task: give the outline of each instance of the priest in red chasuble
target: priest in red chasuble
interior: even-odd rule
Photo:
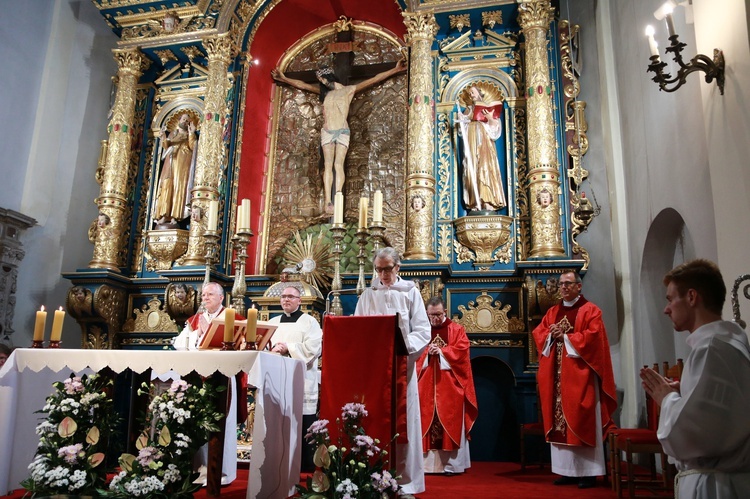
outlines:
[[[463,326],[455,323],[446,317],[444,303],[440,297],[433,297],[427,303],[427,314],[431,324],[431,342],[417,362],[425,468],[425,473],[461,473],[471,466],[468,440],[470,431],[477,417],[478,410],[469,354],[469,341]]]
[[[197,350],[203,337],[209,329],[213,320],[222,315],[225,309],[223,305],[225,293],[221,285],[215,282],[209,282],[202,287],[201,300],[204,311],[190,317],[181,333],[173,339],[173,345],[176,350]],[[234,377],[230,377],[230,409],[226,416],[222,476],[221,481],[222,485],[226,485],[236,480],[237,468],[237,443],[236,432],[237,422],[247,418],[246,403],[237,404],[237,394],[246,393],[246,376],[243,372]],[[207,462],[207,445],[198,452],[202,455],[197,461]],[[243,316],[237,315],[237,320],[243,320]],[[201,475],[200,479],[205,481],[205,476]],[[238,392],[237,385],[241,386]]]
[[[616,408],[616,394],[608,341],[600,309],[580,294],[582,285],[580,277],[574,270],[562,273],[559,282],[563,302],[550,308],[533,334],[539,355],[538,386],[546,440],[551,444],[552,471],[560,476],[554,483],[558,485],[577,484],[579,488],[595,487],[596,477],[606,474],[602,439],[604,430],[611,422],[611,417]]]

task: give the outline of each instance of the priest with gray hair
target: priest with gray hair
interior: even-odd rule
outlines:
[[[401,477],[400,482],[402,498],[425,491],[420,410],[416,369],[416,362],[431,339],[431,327],[420,291],[412,281],[403,279],[397,275],[402,261],[397,251],[389,246],[378,251],[374,257],[373,264],[377,277],[373,278],[370,288],[366,289],[360,297],[354,315],[398,315],[400,328],[408,351],[407,366],[407,444],[399,444],[396,466],[397,472]]]

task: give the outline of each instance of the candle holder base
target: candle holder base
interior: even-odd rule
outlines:
[[[221,351],[234,351],[234,342],[232,341],[223,341]]]
[[[58,340],[56,341],[50,340],[48,347],[48,348],[55,349],[59,349],[60,347],[60,343],[62,343]]]
[[[245,350],[257,351],[257,346],[255,342],[253,341],[249,341],[247,342],[246,343]]]
[[[31,348],[44,348],[44,342],[39,340],[33,340],[32,343]]]

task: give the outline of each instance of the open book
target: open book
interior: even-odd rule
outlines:
[[[225,325],[224,316],[222,315],[213,319],[209,329],[202,339],[198,348],[202,350],[211,349],[221,349],[224,338]],[[277,326],[263,321],[257,321],[256,336],[256,350],[263,350],[270,340]],[[247,328],[247,320],[235,320],[234,333],[234,341],[235,349],[239,349],[246,336]]]
[[[473,110],[473,121],[480,121],[484,122],[488,121],[486,116],[484,115],[483,111],[486,110],[492,114],[493,118],[498,119],[501,114],[503,109],[503,105],[502,101],[498,101],[487,104],[485,103],[475,103]]]

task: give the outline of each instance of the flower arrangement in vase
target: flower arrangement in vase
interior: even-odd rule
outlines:
[[[138,394],[150,393],[152,398],[146,416],[145,429],[136,441],[138,455],[124,454],[118,459],[122,470],[111,480],[108,491],[101,493],[110,497],[187,498],[202,486],[193,482],[199,474],[193,472],[193,458],[196,451],[207,442],[209,433],[219,430],[217,423],[223,415],[215,409],[214,401],[217,393],[226,388],[218,388],[206,383],[199,387],[182,380],[173,381],[169,389],[158,395],[154,386],[144,384]]]
[[[67,380],[53,384],[55,390],[46,400],[45,406],[38,412],[46,414],[46,419],[36,427],[39,442],[34,460],[29,466],[30,477],[20,484],[34,496],[63,495],[69,494],[82,495],[94,495],[106,484],[107,470],[104,464],[106,451],[119,420],[114,410],[112,401],[107,391],[112,384],[111,380],[97,374],[79,377],[72,374]]]
[[[378,446],[381,442],[368,436],[361,422],[368,414],[363,404],[350,403],[342,407],[342,415],[337,421],[340,437],[336,445],[332,445],[328,428],[329,421],[324,419],[313,423],[305,437],[309,443],[317,446],[314,456],[314,463],[318,469],[307,479],[306,486],[297,486],[300,496],[307,499],[320,499],[324,498],[341,499],[363,498],[368,499],[381,499],[395,497],[398,490],[397,477],[394,469],[386,469],[388,464],[388,452]]]

